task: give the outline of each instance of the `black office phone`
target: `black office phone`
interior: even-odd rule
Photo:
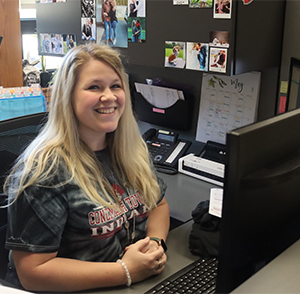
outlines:
[[[146,142],[154,164],[157,170],[161,172],[170,174],[174,174],[178,172],[178,159],[186,154],[187,151],[191,144],[191,142],[186,140],[182,140],[178,138],[178,134],[174,132],[170,131],[162,130],[158,130],[154,128],[151,128],[143,134],[143,137]]]

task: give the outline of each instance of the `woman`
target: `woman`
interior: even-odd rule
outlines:
[[[132,22],[132,36],[131,41],[134,42],[141,42],[141,26],[138,19],[137,20],[133,19]]]
[[[129,12],[129,17],[136,17],[137,15],[137,13],[135,9],[136,7],[136,0],[131,0],[133,1],[129,4],[129,8],[130,14]]]
[[[111,0],[110,2],[111,6],[110,13],[109,13],[111,24],[111,26],[113,34],[112,33],[113,37],[112,39],[113,41],[113,45],[116,45],[117,39],[117,30],[118,20],[116,15],[117,5],[115,0]]]
[[[91,36],[92,37],[91,33],[91,29],[89,23],[89,19],[86,19],[86,23],[84,25],[83,23],[82,32],[82,40],[90,40]]]
[[[108,45],[108,41],[114,42],[112,40],[112,35],[111,20],[109,14],[111,9],[110,0],[105,0],[102,5],[102,20],[104,24],[105,30],[105,44]]]
[[[12,252],[7,280],[16,284],[18,280],[25,289],[33,291],[48,291],[70,292],[96,288],[131,284],[160,273],[164,268],[167,259],[163,249],[152,237],[166,239],[169,227],[169,208],[164,196],[166,187],[162,180],[157,177],[150,162],[146,146],[139,133],[139,129],[132,113],[128,81],[118,53],[109,47],[92,44],[78,46],[69,51],[56,75],[52,91],[48,121],[42,131],[21,155],[6,183],[6,192],[10,199],[8,234],[6,245]]]

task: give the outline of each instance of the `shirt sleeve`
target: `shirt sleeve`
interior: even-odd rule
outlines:
[[[157,171],[156,173],[157,177],[159,186],[160,188],[161,194],[159,199],[157,203],[158,204],[162,201],[165,196],[166,191],[167,187],[166,183],[165,182],[162,178],[157,175]]]
[[[68,215],[68,203],[64,191],[64,186],[52,188],[37,186],[29,186],[8,208],[8,231],[6,243],[6,248],[12,250],[17,250],[38,253],[47,253],[56,252],[59,247],[61,238]]]

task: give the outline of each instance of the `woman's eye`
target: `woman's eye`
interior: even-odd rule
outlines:
[[[99,87],[95,85],[93,85],[88,88],[90,90],[99,89]]]
[[[111,88],[122,88],[121,85],[117,84],[115,84],[111,86],[113,87]]]

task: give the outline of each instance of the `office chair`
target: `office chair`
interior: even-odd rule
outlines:
[[[0,121],[0,196],[0,206],[6,205],[6,197],[3,193],[3,186],[5,179],[9,172],[14,162],[21,153],[36,136],[47,118],[47,112],[43,112],[14,118],[6,120]],[[7,208],[0,208],[0,279],[4,279],[6,274],[8,259],[8,255],[9,251],[5,249],[5,245],[7,226]]]

